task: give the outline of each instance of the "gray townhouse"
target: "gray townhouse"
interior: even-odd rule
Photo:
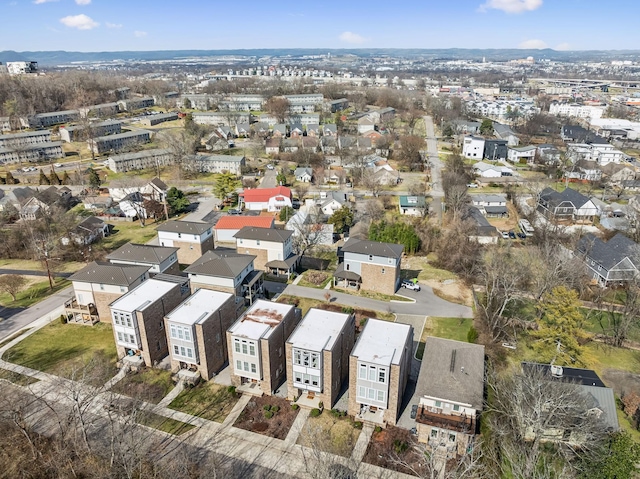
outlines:
[[[105,257],[113,264],[133,265],[149,267],[148,272],[151,278],[152,276],[160,273],[173,274],[180,275],[180,270],[177,255],[178,248],[172,247],[143,244],[127,243]]]
[[[97,137],[121,133],[122,122],[115,120],[105,120],[107,121],[92,123],[90,127],[92,136]],[[70,126],[62,127],[59,130],[61,141],[68,142],[81,141],[83,139],[83,134],[86,128],[84,125],[74,125]]]
[[[169,112],[171,113],[157,114],[149,115],[141,119],[140,123],[145,126],[154,126],[160,124],[164,122],[173,121],[178,119],[178,114],[175,112]]]
[[[155,103],[153,97],[143,97],[139,98],[134,98],[121,100],[117,101],[120,111],[125,111],[129,112],[141,109],[153,107]]]
[[[80,108],[79,112],[82,117],[103,118],[114,116],[119,113],[119,105],[115,102],[111,102],[107,103],[99,104]]]
[[[632,280],[638,276],[640,267],[640,246],[636,243],[621,233],[617,234],[606,243],[590,233],[580,239],[577,245],[577,253],[583,260],[587,268],[588,273],[595,282],[603,287],[620,285]]]
[[[0,148],[10,148],[43,144],[47,144],[51,142],[51,130],[39,130],[37,131],[16,133],[12,134],[6,134],[0,135]]]
[[[221,155],[197,155],[194,157],[195,166],[197,170],[203,172],[216,173],[229,172],[237,176],[242,175],[242,169],[246,164],[246,158],[243,156]]]
[[[47,128],[56,125],[75,121],[79,118],[80,114],[78,110],[68,110],[64,111],[41,113],[28,117],[26,124],[30,128]]]
[[[155,168],[159,166],[166,166],[174,163],[174,158],[169,149],[151,149],[133,153],[126,153],[108,156],[108,167],[115,173]]]
[[[18,147],[4,148],[0,147],[0,163],[6,164],[10,163],[47,161],[65,157],[61,142],[48,142],[46,143],[41,143],[26,145]]]
[[[89,147],[94,153],[99,154],[111,151],[117,151],[128,148],[147,143],[151,141],[151,136],[152,132],[145,130],[136,130],[128,132],[94,138],[87,141]]]

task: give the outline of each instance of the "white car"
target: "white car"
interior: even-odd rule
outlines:
[[[505,239],[509,239],[509,235],[507,231],[502,231],[501,234],[502,238]]]
[[[268,166],[267,164],[267,169],[272,170],[274,169],[274,166],[270,164]]]
[[[62,167],[62,164],[60,163],[55,163],[53,166],[57,168]]]
[[[416,291],[420,291],[420,285],[409,280],[403,280],[401,284],[402,287],[405,288]]]
[[[30,168],[28,167],[24,167],[20,170],[23,172],[25,172],[25,173],[30,171]]]

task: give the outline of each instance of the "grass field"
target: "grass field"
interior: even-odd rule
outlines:
[[[14,259],[0,259],[0,268],[5,269],[13,269],[35,271],[46,271],[41,261]],[[55,272],[74,272],[80,269],[84,266],[85,263],[69,261],[70,262],[65,262],[55,266],[54,269]]]
[[[460,341],[467,342],[467,335],[473,323],[473,319],[466,318],[429,317],[422,332],[416,353],[417,359],[422,359],[424,352],[426,337],[431,336]]]
[[[309,417],[302,430],[297,442],[300,446],[315,447],[325,452],[346,457],[350,456],[361,432],[361,430],[355,427],[353,422],[350,417],[334,417],[329,410],[324,410],[320,416],[316,417]]]
[[[11,371],[4,369],[0,369],[0,379],[3,379],[20,386],[27,386],[34,383],[38,382],[40,380],[35,378]]]
[[[193,388],[188,388],[183,391],[169,404],[169,408],[181,411],[185,413],[201,417],[205,419],[222,423],[231,411],[237,402],[239,397],[235,392],[229,392],[227,387],[216,384],[210,381],[202,382]]]
[[[32,328],[25,328],[8,337],[1,342],[0,343],[0,348],[1,348],[26,332]]]
[[[138,221],[128,222],[122,221],[114,222],[114,227],[111,234],[105,238],[100,242],[100,246],[109,251],[112,251],[129,242],[144,244],[156,236],[156,230],[157,224],[149,220],[143,228]]]
[[[107,377],[116,373],[116,350],[111,326],[100,322],[93,327],[73,324],[64,324],[54,321],[31,335],[4,353],[3,359],[20,365],[45,372],[69,377],[79,368],[95,359],[98,366],[102,369],[100,376]]]
[[[191,430],[196,426],[189,424],[153,413],[146,413],[146,412],[140,416],[138,423],[164,432],[170,434],[179,436]]]
[[[136,373],[129,373],[112,387],[112,391],[132,397],[136,399],[158,404],[174,387],[170,372],[159,369],[146,368],[141,371]]]
[[[416,277],[420,280],[432,280],[441,281],[458,279],[458,276],[449,271],[437,268],[433,264],[436,260],[435,255],[431,254],[427,257],[421,256],[411,256],[404,260],[401,275],[403,279],[412,279]]]
[[[19,308],[27,308],[53,294],[71,285],[70,281],[60,278],[54,278],[54,287],[51,291],[48,279],[39,280],[39,277],[29,277],[30,284],[28,288],[20,292],[16,296],[16,301],[13,301],[11,296],[7,293],[0,293],[0,306]]]

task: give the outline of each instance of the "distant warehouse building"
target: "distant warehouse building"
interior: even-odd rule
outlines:
[[[122,122],[114,120],[107,120],[107,121],[91,124],[90,127],[92,131],[90,136],[95,137],[100,137],[108,135],[117,134],[121,133]],[[61,140],[65,142],[81,141],[83,133],[87,126],[82,125],[72,125],[74,126],[61,127],[59,130]]]
[[[153,126],[164,122],[176,120],[178,119],[178,114],[174,112],[175,113],[168,113],[162,114],[150,115],[142,119],[140,123],[146,126]]]
[[[153,107],[155,103],[154,99],[151,97],[144,97],[140,98],[135,98],[120,100],[117,103],[121,111],[125,111],[129,112],[145,108]]]
[[[168,149],[152,149],[134,153],[128,153],[110,156],[107,161],[109,169],[116,173],[153,168],[160,166],[165,166],[173,163],[173,157]]]
[[[64,157],[61,142],[48,142],[21,146],[15,149],[11,148],[4,148],[0,147],[0,164],[22,162],[32,162],[52,160]]]
[[[195,158],[195,166],[198,171],[205,172],[215,173],[230,172],[237,176],[241,175],[243,166],[245,166],[246,161],[244,156],[216,155],[197,155]]]
[[[117,151],[137,145],[150,142],[151,138],[151,132],[146,130],[137,130],[118,134],[99,137],[87,141],[89,149],[95,153],[100,154],[111,151]]]
[[[25,121],[21,122],[30,128],[46,128],[55,125],[76,121],[80,115],[78,110],[69,110],[65,111],[42,113],[31,116]]]

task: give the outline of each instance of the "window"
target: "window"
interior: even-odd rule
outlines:
[[[128,341],[132,344],[135,344],[135,339],[133,335],[131,334],[129,334],[129,337],[130,341]]]
[[[198,240],[198,236],[196,235],[194,235],[194,240]]]
[[[100,284],[99,286],[101,291],[105,291],[103,290],[105,289],[104,284]]]
[[[242,344],[242,354],[248,354],[248,346],[244,341]]]
[[[377,390],[377,401],[384,402],[385,400],[385,392],[380,390]]]
[[[392,258],[388,258],[388,264],[393,264],[393,260]]]
[[[252,363],[251,364],[251,372],[255,374],[257,372],[256,368],[256,364]]]
[[[181,327],[178,327],[177,330],[178,338],[180,339],[184,339],[184,336],[183,331]]]
[[[364,398],[366,397],[366,388],[362,386],[359,386],[358,392],[358,396]]]
[[[366,379],[367,377],[367,369],[366,365],[361,364],[360,366],[359,373],[359,379]]]
[[[443,407],[442,406],[442,402],[440,401],[435,401],[435,406],[439,408]]]
[[[180,348],[181,354],[182,356],[186,356],[186,352],[184,347],[182,345]]]
[[[117,332],[118,340],[122,342],[123,340],[123,336],[121,332]]]
[[[179,355],[179,347],[176,345],[174,345],[174,353],[175,355]]]
[[[293,356],[294,364],[299,365],[301,365],[301,351],[296,349],[297,350],[294,350]]]
[[[242,362],[238,360],[237,359],[236,365],[236,369],[237,371],[241,371],[242,369]]]
[[[302,373],[298,372],[295,372],[294,377],[295,382],[300,383],[302,383]]]
[[[455,442],[456,440],[456,435],[452,433],[449,433],[449,442]]]
[[[375,394],[376,390],[369,388],[368,387],[367,394],[368,392],[367,398],[373,400],[375,399]]]
[[[260,240],[258,240],[260,239],[256,240],[256,245],[259,246],[260,246]]]
[[[126,288],[124,286],[120,286],[120,292],[122,293],[126,292]]]
[[[368,255],[368,260],[371,261],[373,260],[373,255]]]
[[[162,330],[164,329],[164,322],[162,321],[160,321],[159,329]]]
[[[181,233],[178,233],[178,238],[181,238]]]
[[[234,342],[235,352],[240,353],[240,344],[238,340],[236,339]]]
[[[253,344],[249,344],[249,353],[251,356],[255,356],[256,355],[255,350],[255,346]]]
[[[189,329],[185,328],[184,330],[185,340],[190,341],[191,341],[191,338]]]
[[[387,382],[386,381],[386,370],[384,369],[379,369],[378,374],[378,382],[383,383]]]
[[[375,381],[376,379],[376,367],[374,366],[369,366],[369,370],[368,379],[370,381]]]
[[[438,434],[438,429],[434,428],[432,428],[430,433],[430,437],[433,438],[437,438]]]
[[[188,348],[186,349],[187,353],[187,357],[192,358],[193,358],[193,350],[190,348]]]
[[[244,370],[248,372],[250,370],[249,365],[249,363],[245,361],[244,364]]]
[[[460,411],[460,406],[456,404],[453,405],[453,410],[456,411]]]

